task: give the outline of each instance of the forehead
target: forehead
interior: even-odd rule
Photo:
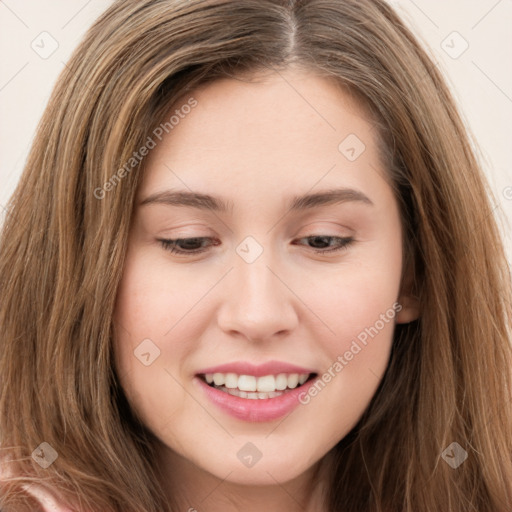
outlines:
[[[165,188],[192,189],[196,191],[217,191],[216,196],[232,196],[221,192],[230,189],[241,200],[250,200],[252,196],[270,198],[271,192],[296,189],[302,191],[318,186],[323,190],[341,185],[353,189],[370,188],[382,172],[376,139],[377,131],[360,104],[334,81],[308,72],[293,70],[282,72],[270,72],[254,77],[238,79],[222,79],[203,85],[176,101],[169,110],[169,118],[174,117],[172,128],[168,128],[149,155],[139,197],[157,193]],[[193,108],[181,108],[192,100],[196,101]]]

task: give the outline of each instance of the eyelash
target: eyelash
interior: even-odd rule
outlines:
[[[164,249],[174,254],[185,255],[193,255],[205,252],[208,248],[205,249],[184,251],[176,248],[176,242],[187,242],[194,241],[211,240],[211,237],[192,237],[190,238],[168,239],[158,239],[158,240]],[[324,239],[332,239],[339,240],[341,244],[337,247],[328,249],[313,249],[313,253],[322,254],[337,252],[348,248],[355,241],[353,237],[341,237],[325,235],[309,235],[311,236],[304,237],[298,240],[319,238]],[[217,243],[211,245],[219,245]]]

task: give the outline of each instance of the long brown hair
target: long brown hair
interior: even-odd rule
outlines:
[[[169,106],[201,84],[260,70],[281,70],[293,64],[334,79],[362,99],[377,124],[389,176],[401,208],[406,256],[413,278],[408,282],[421,302],[421,319],[396,327],[391,358],[385,377],[361,420],[336,447],[327,505],[328,511],[510,511],[512,507],[512,419],[511,278],[492,207],[493,200],[449,92],[438,70],[400,19],[383,0],[121,0],[114,3],[91,28],[61,74],[39,126],[23,175],[10,201],[0,243],[0,442],[12,476],[1,483],[3,510],[28,510],[31,505],[20,484],[43,483],[83,511],[161,512],[170,509],[153,467],[153,440],[133,414],[118,382],[112,351],[112,315],[122,270],[134,199],[145,162],[119,172],[163,119]],[[47,469],[35,463],[30,454],[44,441],[59,454]],[[455,441],[468,453],[467,460],[454,470],[441,455]]]

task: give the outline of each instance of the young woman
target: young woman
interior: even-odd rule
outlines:
[[[0,241],[1,339],[0,441],[2,458],[1,511],[66,510],[100,512],[243,511],[508,511],[512,508],[511,311],[510,274],[491,206],[492,198],[450,94],[435,66],[391,8],[381,0],[190,0],[122,0],[115,4],[96,22],[64,70],[43,117],[25,171],[12,198]]]

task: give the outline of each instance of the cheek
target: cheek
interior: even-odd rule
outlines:
[[[179,332],[180,324],[173,328],[173,324],[186,313],[186,309],[181,296],[177,296],[174,287],[168,283],[178,284],[176,280],[168,279],[160,268],[146,259],[143,254],[128,253],[122,279],[119,286],[114,314],[114,343],[115,363],[120,382],[130,403],[153,431],[161,429],[175,415],[183,409],[183,396],[180,386],[167,370],[172,370],[173,376],[181,366],[180,362],[192,348],[189,343],[183,343]],[[167,397],[166,408],[162,407],[162,396]],[[169,361],[173,361],[173,368],[169,368]]]
[[[391,245],[387,249],[376,244],[371,251],[363,252],[351,261],[346,261],[334,271],[330,271],[328,275],[313,280],[309,283],[308,302],[313,310],[328,328],[331,335],[323,338],[328,345],[327,350],[331,356],[336,356],[348,350],[353,340],[357,339],[363,343],[369,338],[372,339],[378,335],[381,340],[391,340],[396,314],[400,308],[397,303],[399,291],[401,271],[401,249],[398,241],[398,246]],[[365,351],[365,357],[370,357],[373,350]],[[389,343],[382,343],[387,350]]]
[[[398,236],[395,242],[388,245],[376,243],[358,255],[357,262],[348,260],[328,279],[317,280],[315,286],[311,285],[313,292],[310,296],[313,309],[329,328],[330,333],[322,337],[322,347],[326,356],[323,371],[317,384],[302,397],[302,401],[311,417],[323,417],[323,429],[326,436],[325,444],[326,448],[341,438],[353,427],[366,409],[375,393],[386,370],[391,349],[396,315],[401,308],[397,303],[401,273],[401,248]],[[328,415],[324,414],[327,410],[332,412]]]
[[[114,317],[121,329],[121,335],[125,338],[130,337],[132,343],[139,343],[145,338],[151,338],[161,349],[172,339],[176,338],[175,332],[181,327],[179,321],[197,300],[200,291],[204,293],[204,283],[195,278],[193,272],[182,267],[177,266],[173,272],[171,265],[166,265],[164,259],[156,259],[148,250],[134,249],[128,252],[124,270],[117,297]],[[183,344],[179,344],[174,348],[178,351]],[[126,345],[122,347],[126,352]]]

